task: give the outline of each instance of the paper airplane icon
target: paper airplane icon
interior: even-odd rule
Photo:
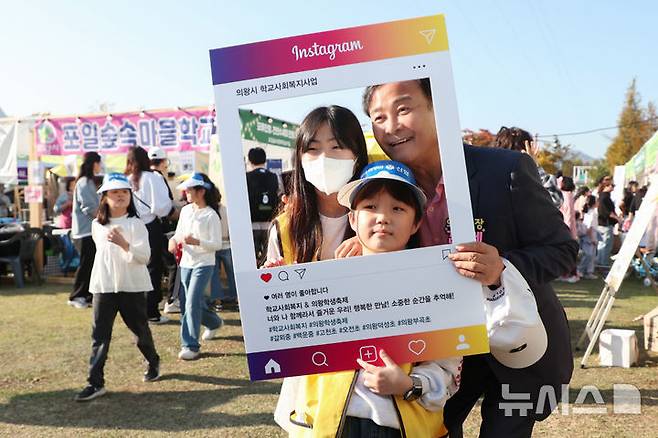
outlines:
[[[426,39],[426,40],[428,44],[432,44],[431,43],[436,33],[436,29],[430,29],[426,30],[422,30],[418,32]]]
[[[306,269],[304,268],[300,268],[302,269],[297,269],[293,270],[299,275],[300,280],[303,279],[304,273],[305,275]]]

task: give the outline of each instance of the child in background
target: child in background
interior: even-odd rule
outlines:
[[[219,191],[204,173],[196,173],[177,187],[181,190],[185,190],[189,204],[182,208],[174,237],[169,240],[168,248],[172,255],[176,253],[178,244],[182,244],[182,256],[180,263],[182,288],[180,292],[181,316],[181,341],[182,347],[178,357],[183,360],[196,360],[200,353],[199,334],[201,325],[207,327],[201,339],[212,340],[222,324],[221,318],[209,308],[205,296],[205,290],[215,269],[215,253],[222,248],[222,229],[218,212],[219,204]]]
[[[597,202],[595,195],[588,195],[582,211],[582,219],[579,224],[578,238],[582,252],[582,256],[578,266],[577,272],[579,277],[587,279],[594,279],[598,278],[594,273],[596,252],[597,250],[598,239],[596,227],[598,223]]]
[[[97,218],[92,223],[92,235],[96,250],[90,281],[89,289],[93,296],[93,313],[92,350],[88,381],[88,385],[75,397],[75,401],[87,401],[106,394],[104,378],[104,366],[108,354],[115,317],[118,311],[127,326],[137,338],[137,346],[148,362],[148,368],[142,379],[146,382],[156,381],[160,376],[159,366],[160,362],[147,321],[145,292],[152,289],[150,277],[146,266],[150,257],[150,249],[146,227],[137,216],[129,181],[123,174],[111,173],[106,176],[101,187],[98,191],[101,195]]]
[[[291,436],[326,436],[349,437],[373,436],[382,437],[439,437],[448,433],[443,426],[442,410],[446,401],[458,388],[461,357],[410,364],[397,365],[383,349],[379,353],[386,366],[380,367],[357,360],[362,369],[284,379],[275,419]],[[426,199],[424,194],[416,185],[410,169],[402,164],[394,161],[379,161],[365,167],[360,179],[346,185],[337,193],[340,204],[351,209],[348,221],[362,245],[364,255],[404,250],[419,227]]]

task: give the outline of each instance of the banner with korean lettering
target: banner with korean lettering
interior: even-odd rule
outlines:
[[[246,140],[253,140],[265,144],[290,148],[294,148],[294,142],[298,125],[269,117],[249,110],[239,109],[239,114],[242,126],[242,138]]]
[[[208,151],[214,128],[214,111],[203,106],[195,109],[123,113],[119,114],[53,118],[42,119],[35,126],[35,141],[38,155],[58,155],[83,154],[89,151],[94,151],[105,154],[125,153],[131,146],[141,146],[147,149],[151,147],[158,146],[168,151]]]

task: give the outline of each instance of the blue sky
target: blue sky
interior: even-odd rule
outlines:
[[[616,125],[627,86],[635,76],[644,103],[658,100],[658,57],[652,47],[658,39],[658,3],[646,1],[623,4],[606,0],[595,2],[553,0],[516,1],[439,1],[337,0],[322,3],[309,1],[142,1],[22,1],[6,2],[2,7],[0,83],[0,106],[8,115],[21,116],[43,111],[59,115],[89,112],[103,102],[110,102],[114,111],[212,104],[213,98],[208,57],[208,49],[268,39],[439,13],[446,16],[462,128],[497,130],[502,125],[515,125],[540,134],[566,133]],[[593,156],[602,156],[615,130],[560,139]]]

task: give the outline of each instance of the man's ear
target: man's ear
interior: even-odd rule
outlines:
[[[348,214],[348,217],[350,225],[353,231],[357,232],[357,226],[356,213],[354,210],[350,210]]]

